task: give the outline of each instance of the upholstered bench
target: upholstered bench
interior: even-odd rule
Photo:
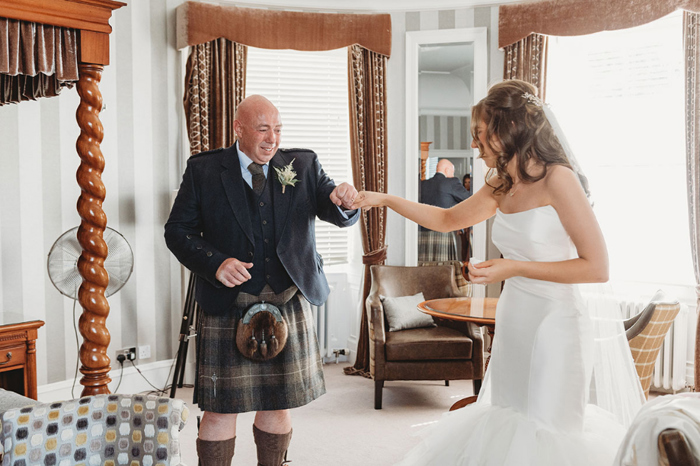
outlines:
[[[166,466],[176,466],[181,464],[181,452],[179,442],[179,434],[186,422],[190,411],[181,400],[160,397],[139,395],[96,395],[63,402],[41,403],[0,389],[0,420],[2,427],[0,442],[3,466],[22,466],[37,463],[48,466],[65,466],[77,464],[115,466],[123,465]]]

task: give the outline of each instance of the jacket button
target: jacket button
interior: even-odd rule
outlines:
[[[270,262],[270,258],[265,258],[265,262]]]
[[[264,202],[260,202],[259,206],[260,204],[260,207],[263,207],[265,205]]]
[[[270,242],[269,241],[266,237],[264,240],[264,241],[266,244]]]
[[[197,244],[196,249],[200,250],[202,249],[202,245],[198,245]]]
[[[248,257],[253,257],[254,255],[255,254],[251,251],[249,251],[248,255],[250,256]]]
[[[209,251],[206,253],[207,257],[210,257],[214,254],[210,251]]]
[[[270,279],[271,276],[269,274],[265,276],[267,277],[265,278]]]
[[[266,225],[267,223],[266,219],[265,221],[264,219],[262,222],[263,225]]]
[[[189,234],[187,235],[186,236],[186,237],[188,240],[192,238],[192,236],[193,235]]]

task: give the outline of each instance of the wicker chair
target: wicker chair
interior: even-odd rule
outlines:
[[[383,305],[380,296],[389,297],[411,296],[422,292],[425,299],[466,296],[464,292],[458,289],[455,279],[455,267],[451,265],[408,267],[375,265],[371,267],[372,285],[366,304],[369,325],[370,343],[370,373],[375,382],[375,409],[382,409],[382,389],[386,380],[446,380],[474,380],[474,392],[478,393],[484,373],[483,342],[480,329],[472,323],[436,320],[437,327],[412,329],[389,332]]]
[[[665,337],[672,323],[681,308],[678,301],[667,297],[662,291],[658,291],[642,312],[635,316],[625,321],[625,328],[636,369],[646,397],[648,398],[654,366]]]

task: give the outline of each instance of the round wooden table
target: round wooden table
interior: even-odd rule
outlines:
[[[480,298],[454,297],[452,298],[443,298],[424,301],[417,306],[419,310],[434,317],[451,320],[471,322],[486,327],[492,343],[494,335],[496,308],[498,302],[498,298]],[[450,411],[458,409],[476,401],[477,396],[472,396],[467,398],[460,400],[452,405]],[[490,344],[488,350],[489,356],[486,361],[487,368],[490,356],[491,346]]]

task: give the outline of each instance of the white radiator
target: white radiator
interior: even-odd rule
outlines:
[[[693,382],[693,361],[688,359],[688,325],[695,329],[695,322],[689,322],[691,317],[686,305],[681,304],[679,313],[672,324],[660,350],[655,366],[652,378],[652,388],[675,392],[691,386]],[[623,318],[627,319],[640,313],[648,303],[644,302],[620,301]]]
[[[329,346],[329,332],[328,319],[329,315],[328,306],[328,300],[320,306],[311,305],[319,348],[321,357],[325,359],[332,356],[332,350]]]

